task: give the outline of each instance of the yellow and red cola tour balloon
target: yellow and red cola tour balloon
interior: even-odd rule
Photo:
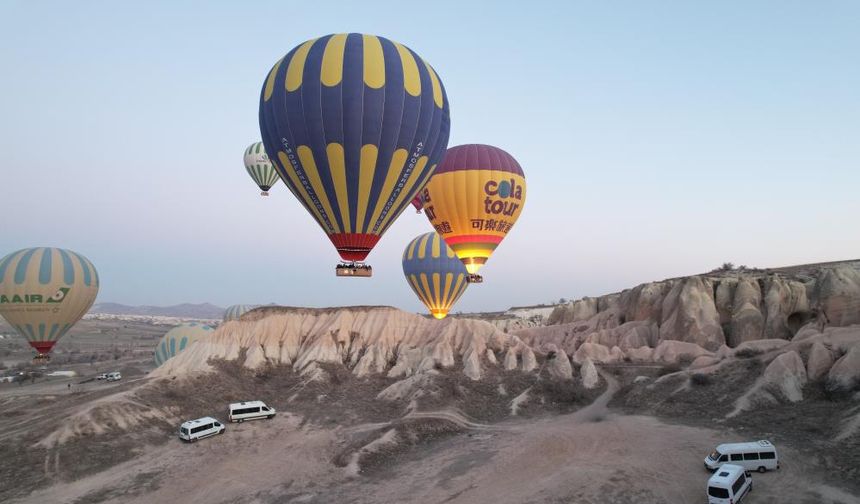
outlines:
[[[453,147],[448,150],[442,163],[431,178],[422,194],[424,211],[434,228],[463,263],[470,274],[470,281],[482,281],[477,273],[512,228],[522,211],[526,196],[526,183],[522,169],[515,159],[502,149],[487,145],[472,144]]]
[[[444,318],[469,285],[466,280],[468,273],[462,263],[436,232],[430,232],[418,236],[409,243],[404,251],[402,262],[404,274],[411,288],[436,319]]]
[[[40,247],[20,250],[0,259],[0,313],[29,343],[42,358],[51,351],[55,344],[92,306],[99,289],[99,277],[93,264],[83,256],[70,250]]]
[[[328,35],[302,43],[274,65],[263,84],[260,101],[259,120],[263,143],[281,178],[325,232],[344,261],[363,261],[381,237],[428,181],[447,148],[450,126],[448,102],[443,84],[432,67],[408,47],[379,36],[352,33]]]

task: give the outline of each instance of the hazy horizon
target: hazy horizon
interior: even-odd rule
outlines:
[[[280,182],[265,199],[242,168],[242,150],[261,137],[257,121],[259,90],[271,65],[296,45],[315,36],[344,31],[374,33],[405,44],[434,66],[451,102],[451,145],[485,142],[503,148],[520,161],[528,182],[528,198],[521,218],[483,270],[485,284],[471,286],[452,311],[488,311],[613,292],[648,281],[706,272],[727,261],[752,267],[769,267],[859,258],[860,127],[859,4],[852,2],[612,3],[493,3],[438,2],[425,13],[408,12],[399,2],[285,5],[275,2],[195,5],[153,1],[144,5],[8,1],[0,4],[0,59],[9,70],[0,84],[0,171],[4,200],[0,256],[33,245],[73,249],[93,261],[101,276],[98,302],[166,306],[181,303],[313,305],[383,304],[415,312],[425,311],[402,277],[400,255],[414,236],[432,230],[426,218],[407,208],[372,252],[373,279],[335,278],[336,251],[314,221]]]

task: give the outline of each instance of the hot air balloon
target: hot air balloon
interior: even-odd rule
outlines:
[[[157,367],[161,365],[168,360],[187,348],[195,341],[209,337],[215,330],[210,326],[194,322],[179,325],[170,330],[161,338],[156,347],[154,354],[154,361]]]
[[[482,277],[477,273],[511,229],[522,211],[526,196],[526,185],[523,171],[515,159],[502,149],[487,145],[473,144],[453,147],[448,150],[442,163],[431,178],[422,194],[424,212],[436,230],[453,250],[469,271],[469,282],[482,282]]]
[[[444,87],[433,68],[408,47],[381,37],[352,33],[329,35],[304,42],[292,50],[271,69],[261,91],[259,118],[263,142],[281,178],[325,232],[344,261],[336,269],[338,276],[370,276],[372,269],[362,263],[380,238],[426,183],[444,154],[450,130],[449,109]]]
[[[56,343],[92,306],[99,289],[99,277],[92,263],[80,254],[65,249],[40,247],[20,250],[0,259],[0,313],[29,343],[38,353],[36,358],[46,358]]]
[[[223,323],[231,320],[237,320],[245,313],[249,311],[254,308],[254,306],[248,305],[233,305],[228,307],[225,311],[223,318]]]
[[[270,161],[261,142],[255,142],[246,149],[244,155],[244,163],[246,170],[251,177],[261,190],[261,196],[268,196],[268,191],[279,179],[277,172]]]
[[[416,210],[416,214],[420,214],[423,207],[423,202],[419,192],[419,195],[417,195],[412,199],[411,203],[414,207]]]
[[[409,243],[404,251],[402,265],[406,279],[412,289],[436,319],[442,319],[447,315],[451,308],[465,291],[468,285],[466,281],[468,274],[463,264],[441,238],[438,233],[430,232],[418,236]]]

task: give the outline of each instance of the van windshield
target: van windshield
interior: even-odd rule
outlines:
[[[709,456],[710,459],[715,461],[719,459],[722,454],[717,450],[714,450]]]
[[[729,498],[729,494],[728,489],[710,486],[709,485],[708,490],[709,496],[717,498],[721,498],[725,499]]]

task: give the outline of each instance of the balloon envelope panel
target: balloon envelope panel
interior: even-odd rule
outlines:
[[[526,197],[526,183],[522,169],[515,159],[503,150],[492,146],[473,144],[449,148],[443,162],[433,175],[422,193],[424,212],[434,227],[465,265],[469,273],[477,273],[511,229],[521,213]]]
[[[243,159],[246,170],[251,177],[261,190],[265,192],[269,190],[279,179],[277,172],[271,163],[261,142],[255,142],[248,147],[245,151]]]
[[[90,261],[80,254],[66,249],[39,247],[19,250],[0,259],[0,313],[41,355],[50,352],[54,345],[91,307],[97,295],[99,287],[98,273]]]
[[[292,50],[271,69],[262,89],[259,118],[263,142],[281,177],[328,236],[345,261],[362,261],[389,227],[427,182],[446,150],[450,127],[448,103],[443,84],[432,67],[407,47],[382,37],[352,33],[330,35],[307,41]]]
[[[404,251],[402,262],[404,274],[411,288],[425,305],[433,316],[438,319],[444,318],[468,286],[466,279],[467,271],[461,262],[436,232],[430,232],[417,237],[410,242]]]
[[[233,305],[228,307],[225,311],[223,319],[224,323],[231,320],[237,320],[245,313],[249,311],[255,307],[251,305]]]
[[[172,329],[165,334],[158,343],[154,355],[155,366],[159,366],[168,360],[189,347],[194,342],[206,338],[212,334],[214,330],[211,326],[193,322],[180,325]]]

